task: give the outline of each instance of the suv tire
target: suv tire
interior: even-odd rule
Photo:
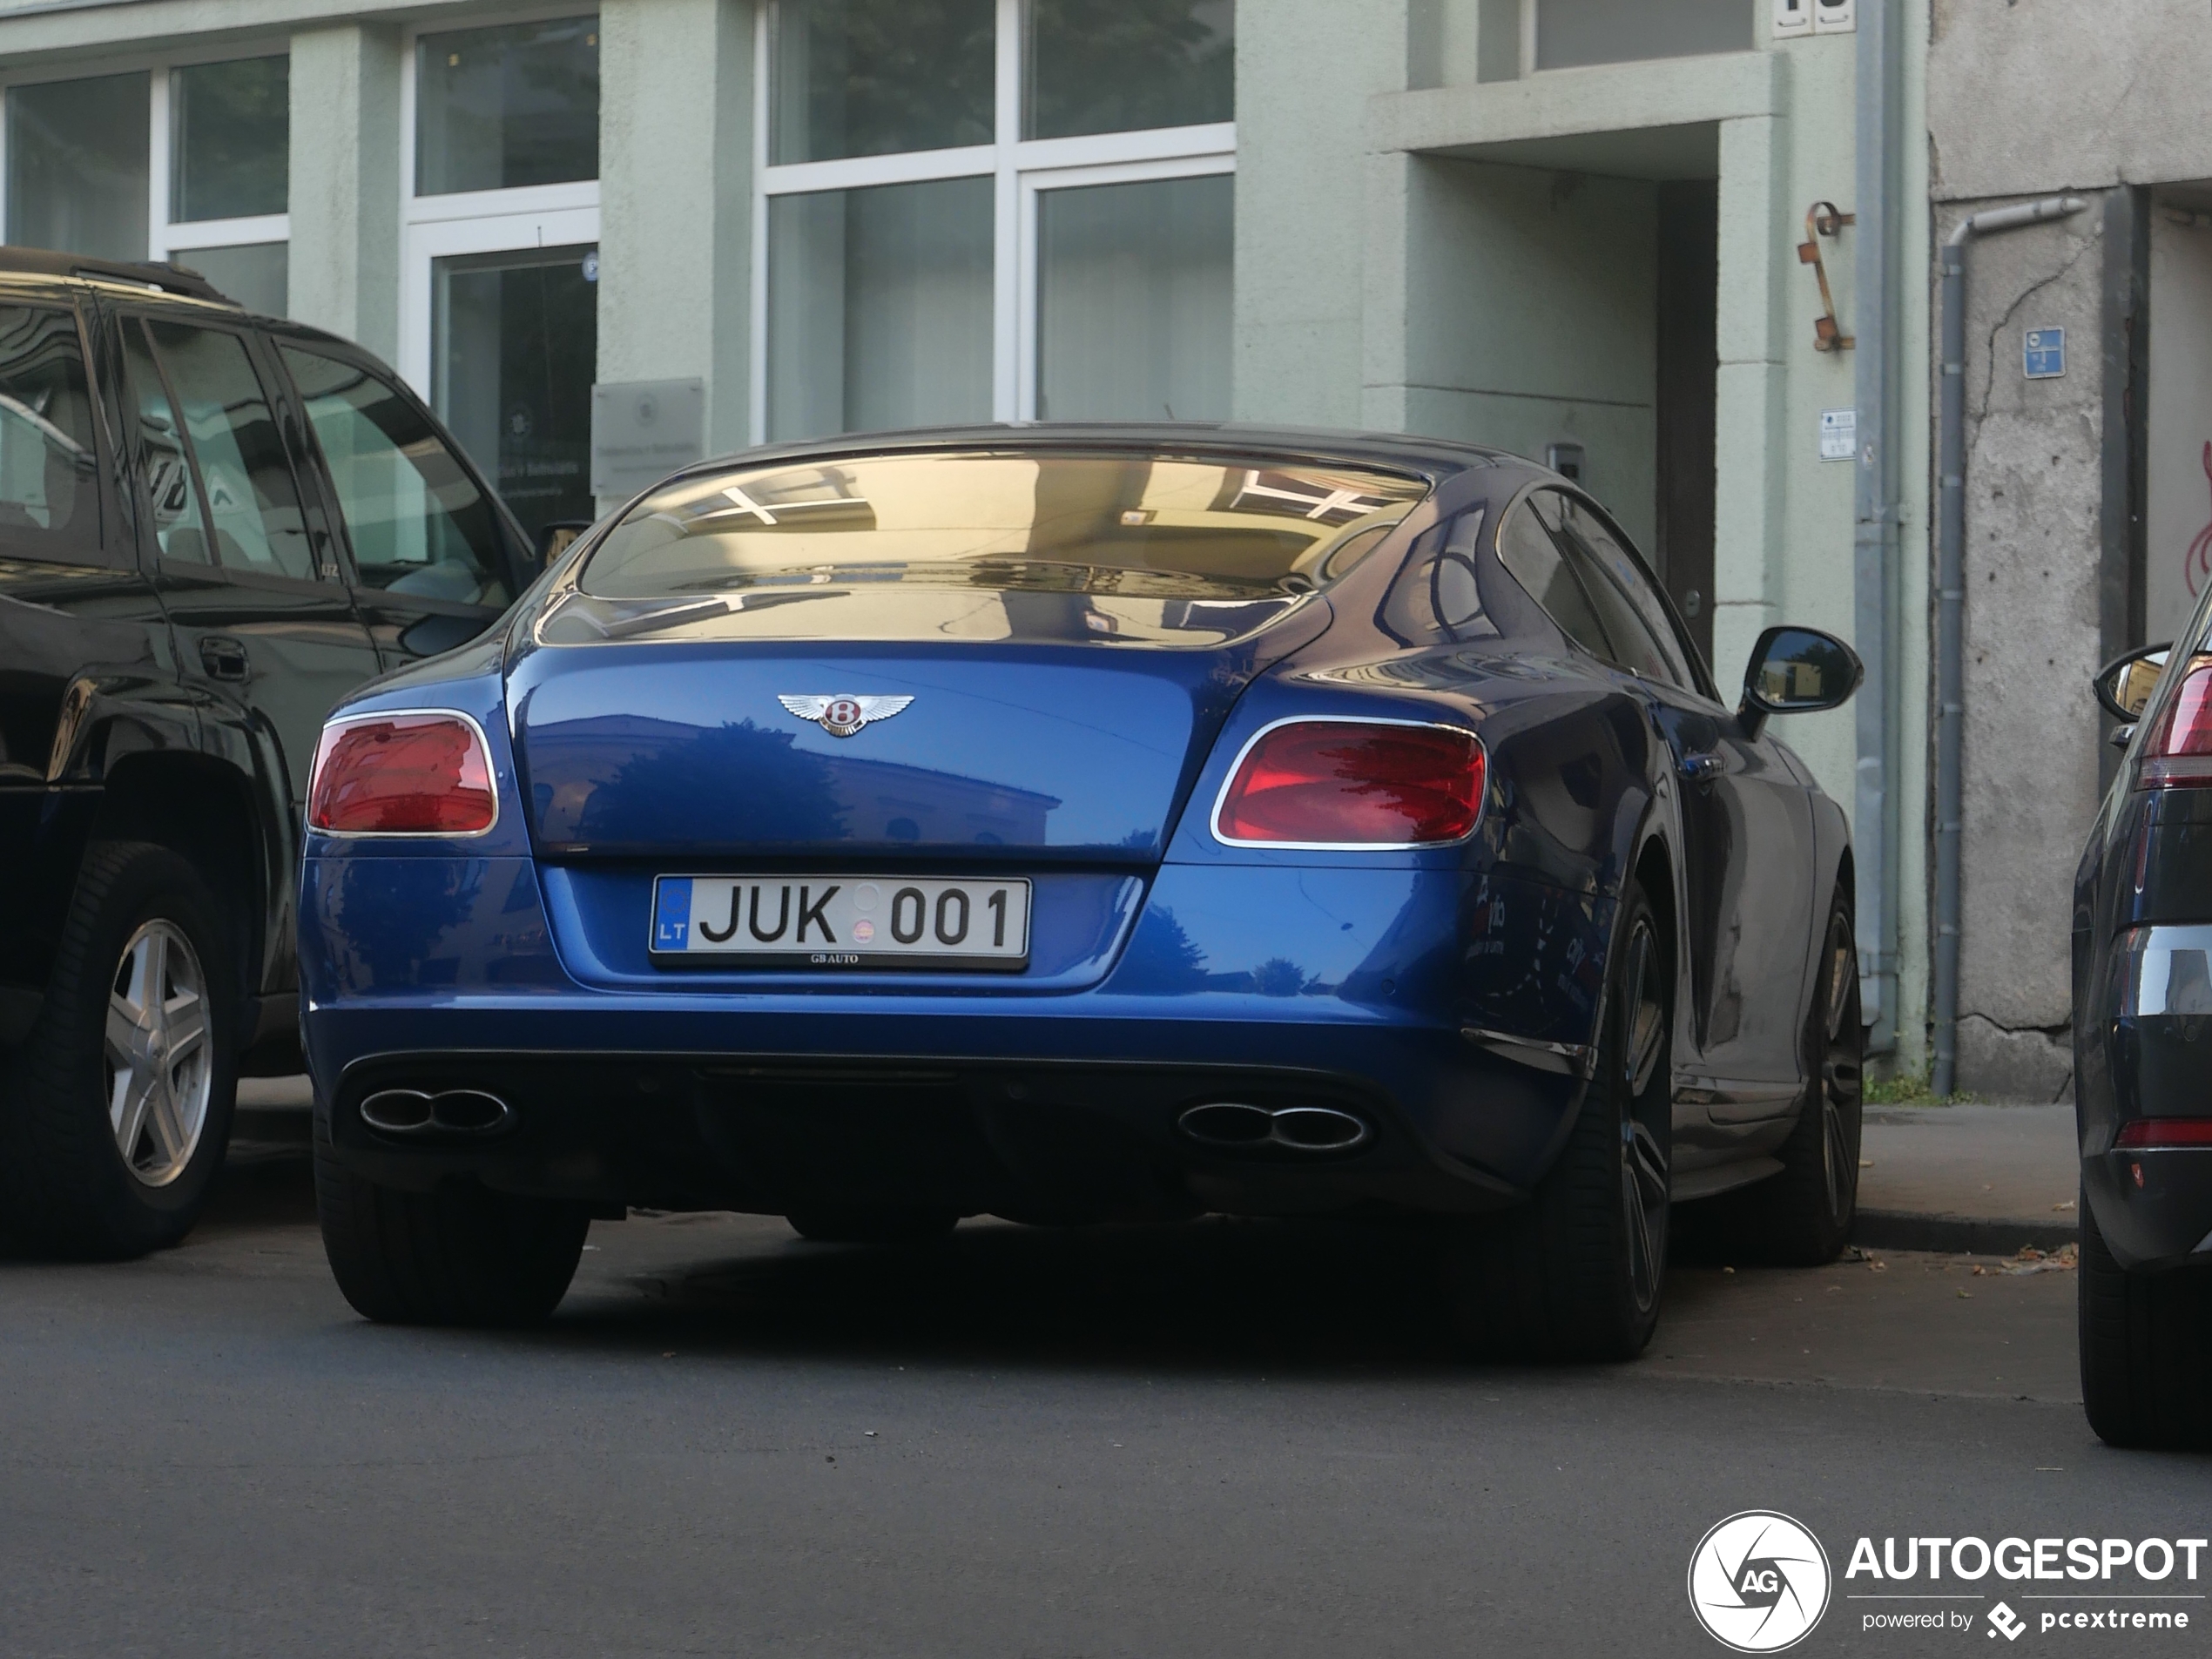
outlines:
[[[327,1124],[317,1123],[314,1168],[319,1217],[328,1261],[341,1293],[358,1313],[382,1324],[506,1327],[536,1323],[549,1316],[564,1295],[578,1264],[590,1217],[584,1205],[508,1195],[474,1185],[446,1187],[427,1194],[393,1189],[367,1180],[340,1165],[331,1149]]]
[[[2106,1442],[2118,1447],[2182,1450],[2212,1449],[2212,1276],[2199,1271],[2129,1271],[2114,1258],[2101,1234],[2085,1190],[2080,1198],[2081,1238],[2078,1274],[2079,1349],[2085,1411],[2092,1429]]]
[[[84,1259],[123,1259],[178,1243],[199,1219],[226,1148],[234,1103],[241,979],[211,890],[192,865],[164,846],[105,840],[88,847],[60,939],[40,1018],[17,1055],[8,1083],[0,1166],[9,1224],[32,1248]]]
[[[1453,1319],[1465,1346],[1487,1356],[1531,1359],[1626,1360],[1641,1352],[1656,1328],[1664,1277],[1669,1225],[1668,1169],[1671,1143],[1673,962],[1647,897],[1633,880],[1622,894],[1617,941],[1608,964],[1595,1067],[1564,1149],[1527,1204],[1499,1217],[1446,1224],[1442,1264]]]

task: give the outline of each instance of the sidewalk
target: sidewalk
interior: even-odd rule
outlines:
[[[2048,1251],[2079,1240],[2078,1170],[2074,1108],[2070,1105],[1871,1107],[1865,1109],[1856,1243],[1868,1247],[2010,1255],[2028,1244]]]

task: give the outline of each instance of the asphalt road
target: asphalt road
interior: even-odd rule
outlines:
[[[575,1291],[549,1328],[516,1336],[378,1329],[353,1317],[324,1270],[302,1167],[280,1160],[234,1172],[214,1217],[183,1247],[140,1264],[84,1268],[0,1259],[0,1654],[1150,1656],[1723,1653],[1690,1620],[1683,1584],[1690,1551],[1710,1524],[1747,1507],[1784,1510],[1820,1534],[1839,1575],[1857,1534],[2203,1534],[2212,1460],[2107,1452],[2083,1423],[2073,1368],[2073,1275],[1904,1254],[1799,1273],[1678,1265],[1661,1336],[1642,1363],[1603,1369],[1470,1369],[1423,1334],[1418,1266],[1399,1238],[1349,1229],[1228,1224],[1056,1234],[971,1222],[943,1250],[915,1255],[806,1244],[766,1219],[661,1217],[597,1225]],[[1865,1635],[1842,1582],[1829,1615],[1798,1652],[1925,1651],[1966,1638]],[[2097,1652],[2202,1650],[2201,1634],[2181,1643],[2106,1635]]]

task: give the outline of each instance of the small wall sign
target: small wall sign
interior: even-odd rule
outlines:
[[[1856,408],[1823,410],[1820,415],[1819,455],[1822,462],[1849,462],[1856,458]]]
[[[2034,380],[2062,378],[2066,372],[2066,330],[2060,327],[2027,330],[2024,339],[2024,372],[2027,379]]]

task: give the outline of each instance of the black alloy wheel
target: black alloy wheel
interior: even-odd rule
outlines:
[[[1802,1037],[1801,1062],[1807,1080],[1796,1124],[1775,1154],[1784,1170],[1757,1184],[1685,1209],[1683,1224],[1704,1252],[1729,1260],[1804,1266],[1832,1262],[1848,1244],[1855,1223],[1862,1133],[1864,1042],[1854,921],[1848,892],[1840,883],[1833,897]]]
[[[1621,1184],[1623,1231],[1630,1248],[1629,1266],[1632,1293],[1639,1313],[1656,1312],[1664,1272],[1669,1220],[1670,1089],[1654,1086],[1667,1049],[1669,1008],[1662,988],[1664,971],[1656,932],[1645,916],[1629,939],[1628,963],[1620,981],[1624,995],[1620,1006]]]
[[[1642,1352],[1654,1332],[1662,1297],[1669,1232],[1672,1096],[1671,1045],[1675,980],[1670,947],[1640,885],[1626,887],[1601,1009],[1595,1064],[1578,1101],[1565,1148],[1525,1205],[1497,1217],[1441,1223],[1440,1266],[1455,1334],[1466,1347],[1486,1356],[1526,1359],[1626,1360]]]

